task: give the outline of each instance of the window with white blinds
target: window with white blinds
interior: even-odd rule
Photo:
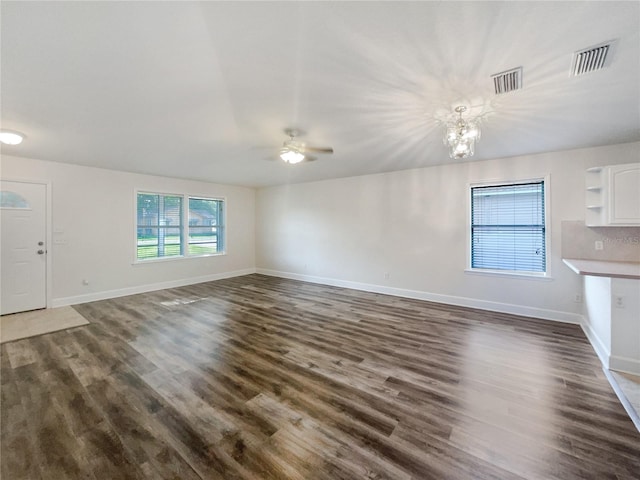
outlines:
[[[544,190],[544,180],[528,183],[471,187],[471,268],[520,272],[546,272],[546,244]]]
[[[208,198],[145,192],[138,192],[136,211],[136,261],[175,257],[191,257],[217,255],[225,253],[225,208],[223,199]]]

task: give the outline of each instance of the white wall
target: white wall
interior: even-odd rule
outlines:
[[[258,267],[259,271],[302,279],[566,321],[580,321],[583,305],[573,301],[576,294],[582,294],[581,279],[560,262],[561,220],[584,220],[584,170],[591,166],[632,162],[640,157],[640,142],[620,145],[468,163],[453,162],[437,167],[261,189],[256,193],[253,189],[121,172],[15,157],[3,156],[0,166],[2,178],[52,182],[52,238],[66,242],[48,245],[52,263],[52,300],[56,306],[252,272]],[[550,175],[550,281],[480,275],[463,272],[467,263],[468,189],[469,182],[516,180]],[[226,197],[228,218],[228,255],[134,265],[134,189]]]
[[[611,347],[612,343],[611,338],[611,287],[612,279],[608,277],[583,276],[584,288],[585,312],[583,326],[585,332],[599,357],[606,368],[610,367]]]
[[[611,282],[611,353],[610,368],[640,375],[640,280],[613,278]],[[616,298],[621,298],[621,305],[617,305]]]
[[[628,372],[636,375],[640,375],[640,304],[640,280],[630,279],[589,276],[584,276],[584,282],[586,306],[583,326],[584,330],[605,367],[610,369]],[[621,298],[621,304],[616,303],[616,298]]]
[[[559,320],[579,322],[581,318],[582,304],[574,302],[575,295],[582,293],[581,279],[561,263],[561,220],[584,220],[584,170],[592,166],[636,162],[640,153],[640,142],[611,146],[467,163],[452,162],[442,166],[349,178],[260,189],[256,197],[256,259],[259,272],[326,283]],[[548,267],[552,281],[467,273],[468,185],[475,182],[518,180],[548,176],[550,180],[548,207],[550,238]]]
[[[48,247],[51,263],[52,290],[49,295],[52,307],[202,281],[253,272],[255,268],[255,189],[136,174],[16,157],[2,156],[1,171],[3,180],[26,180],[50,182],[52,193],[52,243]],[[156,192],[181,193],[226,198],[227,218],[227,255],[174,260],[134,265],[135,247],[135,206],[134,193],[136,189]],[[83,285],[83,279],[89,280],[89,285]]]

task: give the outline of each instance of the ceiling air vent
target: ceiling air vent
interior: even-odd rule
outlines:
[[[492,75],[491,77],[493,80],[495,92],[496,95],[507,93],[522,88],[522,67],[516,67],[518,68],[511,69],[507,71]]]
[[[596,71],[606,67],[609,63],[613,46],[613,42],[605,42],[605,43],[575,52],[573,56],[571,76],[577,76]]]

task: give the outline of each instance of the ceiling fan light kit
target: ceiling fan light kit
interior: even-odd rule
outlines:
[[[473,156],[475,149],[475,142],[480,139],[481,133],[477,123],[472,120],[466,120],[462,118],[462,114],[468,109],[464,106],[458,106],[453,110],[458,114],[458,118],[450,122],[446,126],[446,133],[443,140],[445,145],[449,147],[449,154],[452,159],[461,159]]]
[[[296,129],[288,128],[284,131],[290,138],[284,142],[279,154],[280,158],[285,162],[289,164],[296,164],[301,162],[304,160],[310,161],[316,158],[306,154],[308,151],[320,153],[333,153],[333,148],[329,147],[312,147],[308,146],[304,143],[297,141],[296,137],[304,133]]]
[[[298,151],[289,147],[284,147],[280,153],[280,158],[287,163],[291,164],[295,164],[300,162],[304,160],[305,156]]]

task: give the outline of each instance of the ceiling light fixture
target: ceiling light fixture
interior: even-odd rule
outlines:
[[[463,120],[462,115],[468,108],[464,106],[458,106],[453,110],[460,115],[459,117],[446,125],[446,134],[443,140],[445,145],[450,148],[450,157],[456,159],[466,158],[474,155],[475,142],[480,139],[480,130],[476,122]]]
[[[295,136],[300,133],[293,129],[288,129],[284,131],[291,137],[283,143],[283,147],[280,151],[280,158],[287,163],[292,164],[297,164],[305,159],[304,150],[304,144],[295,140]]]
[[[291,164],[295,164],[301,162],[306,157],[298,149],[288,146],[281,149],[280,154],[280,158],[287,163]]]
[[[0,130],[0,142],[7,145],[16,145],[20,144],[23,140],[25,136],[18,132],[6,130]]]

